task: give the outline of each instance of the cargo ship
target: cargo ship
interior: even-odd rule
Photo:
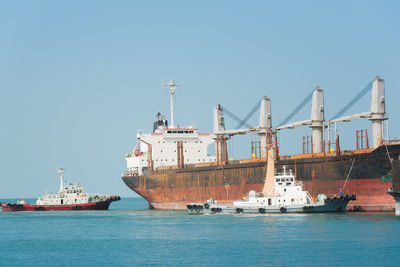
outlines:
[[[112,202],[120,200],[119,196],[104,195],[98,194],[88,194],[83,191],[83,187],[77,182],[68,184],[66,187],[64,184],[63,175],[64,169],[59,167],[58,172],[60,179],[60,188],[58,194],[46,194],[36,200],[36,204],[30,204],[25,200],[20,200],[15,203],[1,203],[2,211],[14,212],[19,211],[68,211],[91,210],[107,210]]]
[[[188,203],[203,202],[211,198],[222,204],[243,198],[249,190],[261,191],[265,181],[267,167],[266,147],[271,144],[274,150],[276,171],[281,173],[284,167],[291,169],[314,199],[321,193],[335,195],[341,187],[344,194],[357,194],[357,199],[350,202],[346,209],[350,211],[394,211],[395,201],[387,192],[392,186],[392,161],[398,159],[400,154],[400,140],[388,140],[385,136],[385,123],[388,119],[385,109],[385,96],[384,79],[378,76],[331,120],[325,121],[323,89],[318,87],[311,93],[311,116],[309,120],[284,124],[273,128],[271,121],[271,103],[269,97],[264,96],[259,103],[260,117],[259,126],[229,130],[225,130],[224,110],[221,105],[214,106],[214,130],[212,134],[200,132],[197,128],[191,127],[184,128],[174,127],[173,114],[173,98],[177,84],[172,80],[167,84],[170,88],[171,112],[171,127],[168,122],[159,112],[153,127],[153,133],[145,134],[141,131],[137,133],[137,142],[132,152],[126,154],[127,169],[121,177],[127,186],[148,201],[149,208],[185,210]],[[303,137],[303,153],[294,155],[280,155],[277,131],[301,126],[309,126],[312,130],[312,136]],[[353,121],[357,119],[369,119],[372,125],[372,140],[371,148],[367,130],[356,131],[356,150],[341,150],[339,136],[336,129],[337,123]],[[250,158],[239,160],[229,160],[228,155],[227,140],[237,134],[257,134],[260,140],[252,142]],[[345,116],[341,115],[364,94],[371,91],[371,111]],[[215,155],[208,155],[207,148],[215,143]]]

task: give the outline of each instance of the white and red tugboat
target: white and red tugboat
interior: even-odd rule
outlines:
[[[43,198],[38,198],[35,205],[31,204],[24,200],[20,200],[15,203],[2,203],[1,206],[3,211],[51,211],[96,210],[107,210],[111,202],[121,200],[120,196],[89,194],[83,192],[83,187],[78,183],[71,183],[67,186],[64,185],[63,177],[63,173],[65,169],[59,168],[58,173],[60,177],[60,188],[58,194],[46,194],[41,197]]]

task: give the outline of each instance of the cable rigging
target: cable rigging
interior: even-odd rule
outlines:
[[[340,117],[356,103],[372,88],[373,81],[370,81],[358,95],[357,95],[345,106],[334,116],[329,120],[333,120],[336,119]]]
[[[288,115],[278,126],[278,127],[286,124],[300,111],[303,107],[311,101],[313,93],[314,90],[310,92],[299,105],[295,108],[293,112]]]

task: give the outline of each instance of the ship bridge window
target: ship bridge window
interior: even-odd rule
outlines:
[[[181,134],[192,134],[195,132],[192,130],[168,130],[167,133],[169,134],[173,133],[171,134],[178,134],[176,133]]]
[[[276,182],[280,182],[280,179],[278,178],[277,177]]]
[[[292,178],[289,180],[293,182],[293,178]]]

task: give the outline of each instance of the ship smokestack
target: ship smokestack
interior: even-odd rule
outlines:
[[[261,101],[260,104],[260,111],[259,126],[261,133],[258,135],[260,135],[261,157],[266,157],[267,155],[267,143],[271,143],[270,129],[272,128],[271,111],[271,101],[269,97],[268,96],[264,96]],[[267,136],[269,138],[266,138],[266,134]]]
[[[382,142],[383,136],[383,122],[386,118],[385,117],[385,96],[384,83],[384,79],[376,75],[376,78],[372,85],[371,102],[371,110],[372,115],[370,119],[372,122],[372,130],[373,148],[377,148]]]
[[[313,153],[319,153],[323,152],[323,135],[324,113],[324,102],[323,89],[317,86],[313,93],[312,101],[311,118],[312,138],[312,149]]]
[[[225,131],[225,128],[223,111],[222,107],[218,104],[218,105],[214,107],[214,134],[218,134]]]

